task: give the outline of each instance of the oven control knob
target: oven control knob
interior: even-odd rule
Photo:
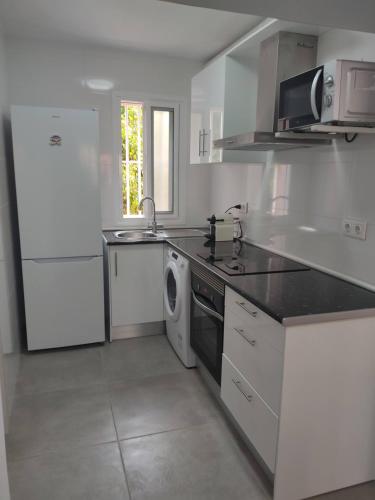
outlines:
[[[325,96],[325,105],[326,107],[330,107],[332,104],[332,100],[333,102],[332,96],[328,94],[328,95]]]
[[[325,80],[325,82],[324,82],[327,87],[332,87],[334,84],[334,79],[332,75],[328,75]]]

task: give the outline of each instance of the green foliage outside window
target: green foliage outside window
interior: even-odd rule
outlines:
[[[121,128],[122,150],[122,194],[123,216],[138,215],[142,213],[138,209],[139,200],[144,196],[144,191],[143,186],[144,182],[143,161],[143,105],[140,103],[123,102],[121,104]],[[127,186],[129,180],[129,193]]]

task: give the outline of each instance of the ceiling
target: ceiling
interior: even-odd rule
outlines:
[[[3,30],[7,36],[88,44],[110,47],[127,48],[205,61],[212,57],[228,45],[261,21],[260,17],[162,2],[155,0],[0,0],[0,17]]]
[[[248,13],[265,17],[269,17],[309,24],[369,32],[375,32],[375,0],[361,0],[357,3],[352,0],[246,0],[163,0],[179,4],[193,5],[201,7],[206,7],[226,11]]]

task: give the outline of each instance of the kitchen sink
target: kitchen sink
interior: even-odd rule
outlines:
[[[155,233],[149,230],[144,230],[142,231],[118,231],[114,233],[116,238],[130,241],[145,240],[155,239],[159,238],[163,238],[165,237],[165,233],[163,232],[159,232]]]

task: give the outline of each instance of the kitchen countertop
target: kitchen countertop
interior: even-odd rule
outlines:
[[[104,240],[107,245],[123,245],[151,243],[158,243],[166,241],[168,239],[179,238],[202,237],[209,229],[199,228],[162,228],[158,231],[164,235],[159,236],[156,238],[133,240],[129,241],[129,240],[117,238],[115,235],[116,232],[121,231],[121,229],[111,230],[106,230],[102,232]],[[122,231],[132,231],[137,232],[146,230],[143,228],[135,229],[125,229]]]
[[[273,318],[286,326],[353,318],[367,316],[375,316],[375,293],[366,289],[330,275],[313,269],[307,268],[296,271],[278,272],[238,276],[231,276],[222,271],[200,256],[207,254],[207,238],[168,239],[168,244],[193,261],[200,264],[213,273],[229,286]],[[228,242],[216,244],[216,253],[228,252]],[[272,256],[277,255],[244,242],[243,245],[253,247]]]

